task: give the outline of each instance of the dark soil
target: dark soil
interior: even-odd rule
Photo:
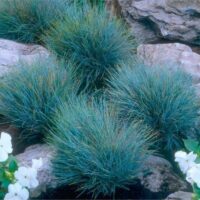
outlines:
[[[116,194],[112,197],[108,196],[105,197],[100,195],[98,199],[135,199],[139,200],[150,199],[164,199],[170,194],[164,193],[166,192],[160,193],[153,193],[148,190],[143,188],[143,187],[138,183],[129,187],[129,190],[121,189],[117,190]],[[61,187],[55,190],[48,191],[39,198],[42,199],[92,199],[92,196],[90,195],[81,195],[80,197],[78,192],[76,192],[76,187],[73,187],[67,186],[65,187]]]

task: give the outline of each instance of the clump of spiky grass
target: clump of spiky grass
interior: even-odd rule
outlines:
[[[71,59],[75,62],[76,74],[78,80],[81,80],[81,90],[88,90],[93,91],[97,89],[105,87],[105,79],[107,79],[111,76],[109,72],[114,71],[118,68],[121,62],[129,59],[135,47],[135,43],[125,25],[114,17],[111,17],[105,9],[99,9],[94,7],[86,6],[79,8],[75,6],[70,6],[67,11],[67,14],[64,20],[59,22],[48,31],[44,37],[44,40],[49,48],[60,57],[67,59],[65,60]]]
[[[121,127],[115,118],[111,108],[109,111],[104,101],[99,100],[98,103],[90,99],[89,104],[84,96],[77,99],[72,99],[66,104],[61,105],[59,114],[57,116],[54,121],[55,125],[55,129],[53,130],[50,138],[48,138],[49,144],[53,146],[56,152],[54,157],[52,160],[53,173],[61,185],[76,185],[81,194],[85,192],[91,193],[93,197],[96,198],[100,195],[110,195],[114,194],[117,188],[126,188],[135,181],[139,172],[141,172],[144,160],[153,152],[149,150],[151,140],[148,135],[149,131],[146,127],[138,125],[140,123],[133,123],[130,127],[125,126]]]
[[[118,74],[114,75],[110,83],[110,100],[116,107],[119,113],[119,116],[122,121],[131,123],[134,120],[141,120],[153,129],[159,132],[160,140],[159,147],[168,152],[172,152],[176,149],[182,147],[182,139],[192,136],[190,132],[197,122],[199,105],[194,89],[192,87],[192,82],[190,77],[180,70],[174,72],[164,67],[155,67],[151,68],[143,66],[141,63],[136,63],[140,66],[135,67],[125,66]]]
[[[50,26],[58,20],[61,20],[62,15],[64,15],[67,4],[67,0],[0,0],[0,36],[1,38],[17,40],[18,41],[28,43],[42,43],[40,38],[44,31],[48,30]]]
[[[13,125],[21,130],[21,138],[31,142],[40,141],[44,138],[47,131],[45,130],[48,128],[50,120],[53,116],[56,109],[59,105],[61,100],[65,101],[71,93],[73,89],[72,76],[69,71],[65,70],[61,63],[57,63],[57,61],[53,58],[40,58],[34,62],[29,64],[24,62],[18,63],[16,70],[9,74],[1,80],[0,101],[0,115],[2,115],[7,123],[13,124]]]

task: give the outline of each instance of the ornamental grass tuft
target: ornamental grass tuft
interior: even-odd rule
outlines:
[[[114,195],[117,188],[124,188],[128,189],[129,184],[133,184],[139,173],[143,168],[144,160],[153,152],[149,149],[152,144],[152,138],[149,136],[150,130],[144,126],[142,126],[138,123],[134,123],[130,126],[125,126],[121,127],[115,119],[113,110],[108,108],[104,101],[99,100],[98,103],[93,100],[87,101],[87,97],[80,97],[76,99],[72,99],[66,104],[61,104],[60,111],[54,120],[55,126],[48,140],[50,145],[54,147],[55,151],[55,155],[52,160],[53,173],[57,180],[62,185],[75,185],[80,193],[87,193],[92,194],[93,199],[99,197],[99,195],[108,196]]]
[[[121,71],[114,75],[111,81],[109,82],[110,86],[109,93],[111,102],[113,103],[118,111],[120,120],[130,123],[134,120],[142,120],[147,125],[159,133],[160,140],[158,144],[160,149],[167,153],[167,155],[184,146],[182,139],[187,138],[192,136],[192,130],[195,126],[198,119],[198,114],[199,104],[192,84],[191,77],[190,77],[180,70],[172,71],[164,67],[146,67],[139,63],[138,66],[133,67],[129,66],[125,66]]]
[[[119,20],[112,16],[104,9],[100,9],[86,5],[81,8],[72,5],[68,7],[67,13],[65,19],[57,23],[45,34],[44,39],[47,47],[60,57],[66,60],[72,59],[77,64],[75,65],[77,79],[82,81],[80,90],[94,91],[95,89],[99,89],[105,87],[105,80],[110,77],[110,72],[114,72],[120,66],[121,62],[128,60],[132,55],[133,51],[135,48],[135,42],[126,26]]]
[[[13,125],[19,129],[21,133],[21,138],[31,142],[38,142],[42,141],[46,134],[47,130],[50,125],[50,120],[53,116],[56,110],[59,105],[61,100],[64,101],[67,99],[70,94],[74,92],[72,78],[73,76],[71,72],[65,70],[61,63],[57,63],[57,61],[53,58],[42,58],[44,59],[39,59],[29,64],[24,62],[18,63],[16,66],[16,70],[9,74],[0,81],[1,86],[0,95],[0,117],[2,114],[4,123],[8,123]]]
[[[41,38],[40,38],[43,33],[48,30],[50,26],[56,22],[57,20],[61,20],[64,14],[67,7],[67,0],[0,0],[0,37],[2,38],[15,40],[20,42],[29,43],[42,43]]]

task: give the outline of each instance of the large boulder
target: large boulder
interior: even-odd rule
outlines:
[[[163,192],[163,190],[168,194],[172,193],[179,190],[187,190],[187,184],[182,180],[174,173],[171,165],[169,162],[162,158],[154,156],[150,156],[144,165],[145,166],[144,173],[140,174],[139,178],[143,187],[151,192],[156,193]],[[53,155],[53,150],[48,145],[44,144],[37,144],[27,148],[24,153],[17,155],[17,159],[20,166],[31,166],[32,159],[36,159],[43,158],[43,165],[38,175],[40,185],[30,193],[32,197],[38,197],[41,193],[58,187],[58,183],[53,176],[51,168],[51,159]]]
[[[39,45],[27,45],[18,43],[13,41],[2,39],[0,39],[0,78],[1,78],[8,72],[13,69],[13,68],[17,62],[22,61],[31,62],[41,56],[42,57],[47,57],[49,56],[49,52],[43,47]]]
[[[155,41],[161,38],[170,40],[181,41],[194,44],[200,44],[200,1],[196,0],[118,0],[119,3],[122,9],[122,12],[126,20],[131,26],[135,36],[142,42],[150,42]]]
[[[137,50],[137,54],[145,63],[146,64],[150,66],[159,65],[165,67],[167,66],[173,70],[178,68],[182,69],[193,77],[193,80],[195,84],[200,82],[200,55],[192,51],[192,49],[188,46],[183,44],[177,43],[171,43],[167,44],[143,44],[139,46]]]

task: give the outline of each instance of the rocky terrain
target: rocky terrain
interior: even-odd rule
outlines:
[[[146,64],[150,67],[158,65],[163,67],[167,66],[171,68],[171,73],[178,68],[182,69],[193,77],[193,85],[196,89],[198,96],[200,96],[200,54],[198,53],[200,48],[200,1],[196,0],[112,0],[108,1],[108,7],[111,11],[119,16],[122,16],[125,21],[130,27],[139,45],[137,49],[137,55]],[[187,192],[190,188],[187,182],[182,179],[174,170],[171,164],[162,157],[153,156],[144,164],[149,174],[144,173],[140,175],[139,179],[141,184],[144,188],[152,193],[161,193],[170,194],[165,200],[191,200],[191,193]],[[4,39],[0,39],[0,78],[2,78],[14,68],[15,64],[19,61],[26,61],[30,62],[38,57],[47,57],[51,54],[47,49],[39,45],[33,45],[23,44],[9,40]],[[23,153],[16,155],[20,165],[30,165],[33,158],[42,158],[45,162],[39,175],[40,186],[31,192],[31,197],[37,197],[47,191],[57,187],[58,184],[52,176],[50,162],[53,151],[50,147],[45,144],[39,144],[28,147]],[[1,129],[6,131],[8,128],[2,127]],[[17,130],[9,129],[10,133]]]

